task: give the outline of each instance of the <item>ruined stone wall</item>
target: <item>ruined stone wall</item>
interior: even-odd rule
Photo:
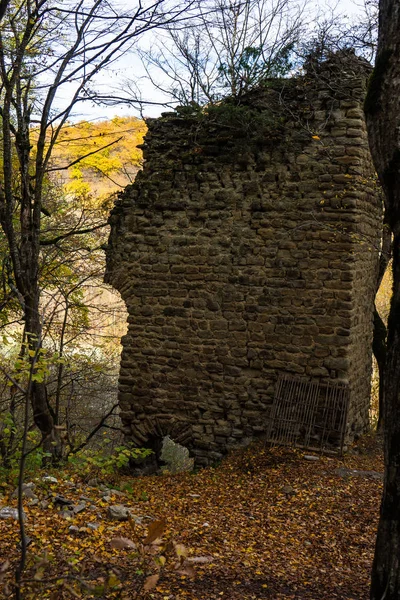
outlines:
[[[134,184],[122,193],[112,213],[106,279],[120,292],[127,305],[129,329],[123,343],[119,389],[121,416],[127,437],[139,445],[152,445],[163,434],[187,445],[200,465],[219,458],[230,448],[265,431],[278,374],[292,374],[311,379],[347,381],[351,389],[348,430],[360,431],[367,426],[368,416],[373,304],[380,230],[380,202],[375,183],[362,108],[367,72],[353,57],[344,65],[333,60],[314,76],[296,80],[271,82],[266,90],[252,94],[240,109],[221,106],[206,114],[186,112],[169,113],[150,122],[144,146],[145,165]]]

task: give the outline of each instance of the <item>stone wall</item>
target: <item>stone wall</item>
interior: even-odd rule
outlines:
[[[308,77],[270,82],[266,89],[252,93],[239,109],[225,104],[202,113],[194,109],[164,114],[162,118],[148,121],[149,130],[143,147],[145,163],[134,184],[121,194],[112,212],[106,279],[120,292],[127,306],[129,329],[123,343],[119,389],[121,416],[127,438],[139,445],[155,447],[163,435],[187,445],[200,465],[218,459],[230,448],[265,432],[277,377],[281,372],[311,379],[347,381],[350,388],[349,432],[364,430],[368,422],[373,304],[380,234],[380,199],[375,183],[362,107],[368,69],[352,55],[336,57]]]

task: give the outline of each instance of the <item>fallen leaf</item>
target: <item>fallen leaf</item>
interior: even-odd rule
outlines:
[[[166,524],[164,520],[158,520],[151,523],[148,528],[148,533],[143,543],[146,545],[148,545],[155,541],[156,539],[161,537],[165,529]]]
[[[147,577],[145,582],[143,588],[144,591],[148,591],[154,588],[156,585],[159,579],[159,574],[155,574],[148,577]]]
[[[118,537],[120,538],[115,538],[111,539],[110,544],[114,549],[135,549],[137,546],[134,542],[127,538],[123,537]]]
[[[188,563],[197,564],[201,564],[210,563],[214,561],[214,558],[211,556],[200,556],[196,557],[189,557],[186,559]]]
[[[194,578],[196,574],[195,570],[194,569],[191,565],[184,563],[183,567],[179,572],[184,574],[192,578]]]
[[[186,547],[182,544],[176,543],[174,545],[176,555],[179,557],[187,557],[188,553],[188,551]]]

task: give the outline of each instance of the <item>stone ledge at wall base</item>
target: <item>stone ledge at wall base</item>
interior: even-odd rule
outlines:
[[[322,381],[347,381],[350,388],[348,432],[368,429],[369,391],[374,298],[381,224],[381,202],[370,154],[362,108],[368,72],[365,64],[349,54],[334,57],[305,78],[270,81],[267,87],[249,94],[239,109],[228,102],[188,118],[179,111],[151,121],[143,148],[145,163],[135,182],[120,195],[110,217],[111,231],[108,245],[106,280],[119,290],[128,308],[128,334],[124,336],[119,383],[121,418],[127,439],[151,448],[166,436],[188,448],[197,464],[212,463],[245,438],[256,438],[265,434],[278,378],[284,374]],[[240,113],[242,121],[233,120]]]

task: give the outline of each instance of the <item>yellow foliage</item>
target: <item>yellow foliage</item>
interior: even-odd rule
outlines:
[[[62,129],[52,155],[52,166],[57,168],[68,166],[67,177],[63,176],[65,188],[69,194],[81,197],[91,196],[101,201],[112,193],[121,189],[133,181],[142,163],[142,152],[137,146],[142,143],[147,128],[143,121],[134,117],[116,117],[110,120],[95,122],[81,121],[75,124],[69,123]]]
[[[392,293],[392,263],[390,262],[388,266],[383,279],[376,298],[376,305],[377,309],[386,324],[390,308],[390,304]]]

